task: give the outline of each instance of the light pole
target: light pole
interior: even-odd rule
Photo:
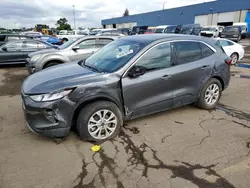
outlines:
[[[76,30],[75,17],[75,5],[73,5],[73,11],[74,23],[74,29]]]

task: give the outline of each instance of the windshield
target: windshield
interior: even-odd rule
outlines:
[[[237,26],[229,26],[225,28],[224,31],[238,31],[239,27]]]
[[[215,31],[216,29],[217,28],[206,27],[208,28],[205,27],[200,30],[202,31]]]
[[[88,58],[86,60],[83,66],[90,67],[101,72],[106,72],[110,73],[115,71],[117,70],[126,64],[136,53],[142,49],[145,45],[136,41],[124,40],[117,40],[115,41],[110,43]]]
[[[182,28],[180,33],[185,34],[190,34],[192,32],[193,28],[191,27],[184,27]]]
[[[151,29],[149,29],[145,32],[153,32],[155,30]]]
[[[165,28],[159,28],[155,30],[155,33],[162,33],[164,29]]]
[[[167,33],[174,33],[177,27],[178,26],[170,26],[166,28],[164,32]]]
[[[67,48],[76,41],[74,40],[70,40],[60,46],[59,49],[62,50]]]

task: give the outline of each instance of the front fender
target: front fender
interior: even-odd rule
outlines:
[[[52,61],[62,61],[60,62],[64,63],[69,61],[67,57],[66,59],[64,56],[58,54],[55,54],[51,55],[47,55],[43,57],[41,62],[40,64],[41,70],[47,62]]]

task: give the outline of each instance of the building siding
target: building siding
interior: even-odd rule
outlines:
[[[242,10],[250,10],[250,0],[217,0],[217,1],[187,6],[170,9],[168,9],[140,14],[128,16],[109,19],[102,20],[102,25],[119,24],[134,22],[138,25],[142,25],[155,26],[169,24],[187,24],[194,23],[195,19],[195,16],[200,15],[214,14],[217,13],[230,12]]]

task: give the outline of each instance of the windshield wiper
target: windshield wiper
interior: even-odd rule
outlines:
[[[92,70],[96,72],[102,72],[102,70],[101,70],[96,67],[95,67],[88,65],[85,64],[85,59],[80,61],[79,60],[79,64]]]

